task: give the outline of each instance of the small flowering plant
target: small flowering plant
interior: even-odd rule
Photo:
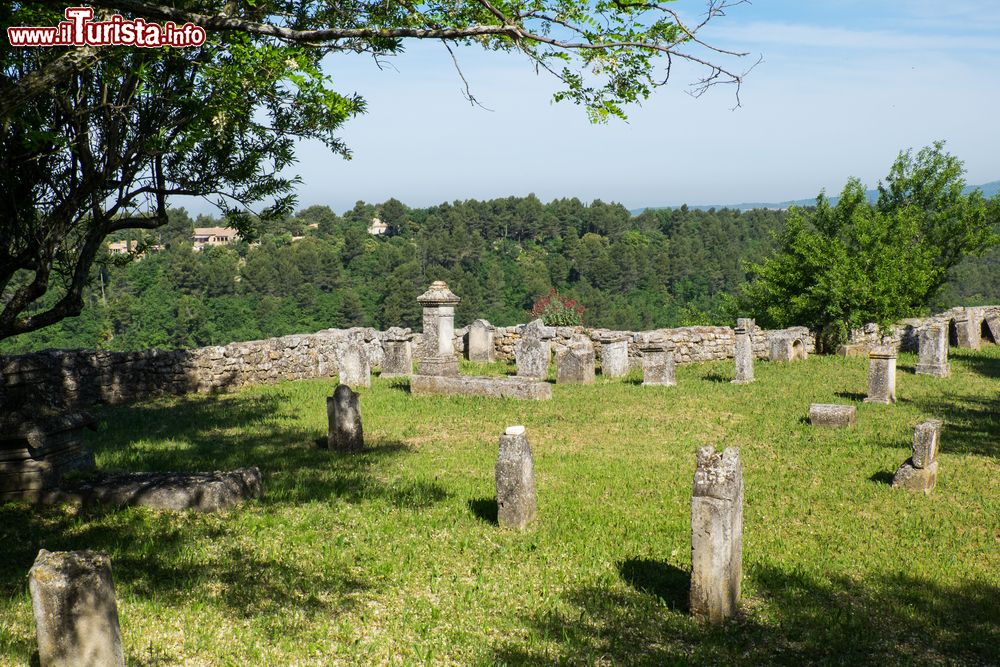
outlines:
[[[541,318],[546,326],[577,326],[582,324],[583,315],[586,309],[575,300],[566,296],[560,295],[554,287],[548,294],[537,299],[531,311],[531,315],[536,318]]]

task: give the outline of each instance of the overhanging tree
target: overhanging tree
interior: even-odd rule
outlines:
[[[737,92],[745,74],[724,63],[743,55],[711,46],[699,35],[704,26],[744,0],[710,0],[699,18],[688,24],[669,3],[593,0],[510,1],[466,0],[421,3],[373,1],[231,0],[223,5],[203,0],[177,0],[168,5],[140,0],[97,0],[91,3],[104,18],[112,14],[201,25],[209,39],[199,48],[144,49],[119,47],[13,48],[5,44],[0,52],[0,315],[0,339],[39,329],[80,312],[91,268],[107,235],[127,229],[152,229],[166,224],[169,199],[183,194],[210,198],[243,234],[250,236],[254,219],[286,215],[292,209],[295,179],[278,175],[294,162],[294,141],[313,137],[347,158],[351,154],[334,131],[365,108],[362,98],[337,92],[319,63],[332,52],[361,52],[380,58],[401,52],[407,40],[431,40],[523,54],[536,69],[552,74],[560,85],[554,98],[584,105],[594,122],[624,116],[624,106],[646,99],[656,87],[666,84],[676,60],[704,68],[690,91],[697,96],[716,84],[733,84]],[[3,25],[56,25],[63,17],[64,1],[38,0],[0,7]]]
[[[779,238],[778,251],[760,264],[750,264],[751,280],[742,288],[744,300],[762,325],[774,326],[806,325],[820,333],[820,346],[828,350],[845,340],[850,330],[870,322],[885,326],[899,319],[919,314],[946,283],[950,270],[969,254],[981,254],[997,243],[1000,226],[1000,196],[987,201],[978,190],[965,195],[962,162],[945,151],[941,141],[914,154],[910,151],[900,153],[884,183],[879,184],[877,202],[870,203],[863,185],[851,178],[834,207],[821,193],[814,211],[793,210]]]

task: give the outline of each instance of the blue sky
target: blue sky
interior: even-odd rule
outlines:
[[[762,54],[763,62],[745,79],[741,108],[734,110],[733,90],[722,86],[696,100],[686,93],[686,84],[699,76],[695,69],[677,67],[671,82],[640,107],[631,108],[629,122],[590,125],[582,108],[550,101],[557,84],[547,76],[538,76],[523,58],[463,49],[457,54],[475,97],[491,111],[471,106],[461,95],[462,83],[441,44],[413,44],[381,71],[369,57],[333,55],[324,64],[339,90],[357,92],[368,100],[369,113],[349,122],[340,133],[355,153],[351,161],[332,155],[316,142],[299,144],[300,205],[327,204],[340,213],[359,201],[380,202],[394,196],[410,206],[426,206],[450,200],[535,194],[545,201],[563,196],[621,202],[628,207],[780,200],[813,196],[822,189],[836,194],[851,175],[873,187],[900,150],[945,138],[949,150],[965,162],[969,184],[1000,180],[1000,2],[905,0],[753,0],[707,26],[701,37],[717,45],[751,52],[746,67]],[[690,16],[704,9],[703,0],[679,0],[674,7]]]

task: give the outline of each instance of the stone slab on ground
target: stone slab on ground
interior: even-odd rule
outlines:
[[[116,472],[101,473],[74,483],[67,483],[62,487],[44,495],[42,501],[48,503],[69,502],[87,505],[102,504],[117,506],[138,506],[175,511],[192,510],[203,512],[214,512],[229,509],[249,500],[263,496],[263,484],[260,470],[255,466],[226,471],[182,473],[178,472]]]
[[[811,404],[809,412],[809,417],[810,423],[814,426],[823,426],[837,428],[841,428],[853,425],[856,421],[856,407],[851,405],[827,404]]]
[[[550,384],[544,381],[515,377],[442,376],[413,375],[410,379],[410,388],[412,394],[427,394],[481,396],[497,398],[511,398],[523,400],[549,400],[552,396],[552,389]]]

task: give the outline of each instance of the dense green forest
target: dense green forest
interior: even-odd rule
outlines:
[[[774,247],[774,236],[787,218],[783,210],[648,210],[634,217],[622,205],[563,199],[546,204],[532,197],[460,202],[413,210],[394,199],[377,205],[360,202],[341,216],[325,206],[311,206],[282,221],[258,228],[254,241],[192,251],[192,229],[224,224],[203,215],[193,221],[183,208],[172,210],[169,225],[134,239],[145,252],[141,258],[106,255],[97,263],[83,314],[46,329],[0,342],[0,352],[10,353],[47,348],[95,347],[116,350],[202,346],[348,326],[420,327],[420,309],[415,299],[433,279],[444,279],[462,299],[456,314],[459,327],[481,316],[500,326],[523,322],[536,299],[553,288],[585,305],[584,324],[632,330],[685,325],[731,323],[740,311],[739,286],[747,279],[743,263],[762,260]],[[1000,302],[1000,249],[984,257],[966,259],[959,267],[933,306]],[[370,236],[366,228],[375,216],[390,226],[386,236]]]

